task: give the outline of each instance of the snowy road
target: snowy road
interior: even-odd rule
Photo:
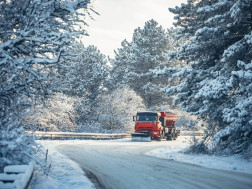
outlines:
[[[93,180],[96,184],[97,188],[131,189],[166,188],[172,189],[173,188],[185,189],[196,188],[224,188],[231,189],[233,188],[252,189],[252,175],[250,174],[241,173],[211,169],[189,164],[169,160],[161,159],[145,155],[144,154],[149,151],[161,147],[176,145],[176,141],[168,141],[143,143],[126,141],[87,141],[82,144],[66,145],[61,145],[56,148],[62,153],[79,164]]]

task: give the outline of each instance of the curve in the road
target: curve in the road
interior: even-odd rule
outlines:
[[[79,164],[84,169],[87,174],[94,182],[98,188],[115,189],[157,189],[161,188],[178,189],[193,189],[197,188],[204,189],[252,189],[252,175],[248,174],[212,169],[202,167],[170,160],[160,159],[154,157],[143,155],[147,152],[158,147],[163,147],[169,145],[169,141],[144,143],[124,142],[104,142],[88,142],[84,144],[72,145],[64,145],[58,146],[58,150]]]

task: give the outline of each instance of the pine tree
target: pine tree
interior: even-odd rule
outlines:
[[[166,89],[166,93],[169,95],[177,94],[175,101],[181,108],[198,116],[202,119],[208,122],[208,133],[210,137],[220,131],[215,137],[217,147],[219,147],[224,136],[229,136],[231,141],[224,147],[230,149],[235,145],[240,146],[239,152],[246,150],[251,142],[248,136],[251,136],[251,130],[246,125],[252,124],[247,120],[251,119],[251,114],[246,114],[249,119],[243,119],[242,123],[238,124],[234,119],[241,121],[240,114],[234,113],[237,109],[238,104],[244,99],[250,100],[251,94],[250,88],[245,90],[245,86],[249,87],[248,82],[250,78],[238,79],[234,79],[237,72],[241,69],[245,69],[248,74],[248,68],[252,59],[251,40],[251,34],[252,18],[251,16],[252,4],[251,0],[232,0],[228,1],[216,0],[211,1],[203,0],[199,1],[195,0],[188,0],[188,3],[169,10],[177,15],[175,17],[176,21],[175,26],[180,26],[177,30],[179,36],[189,36],[190,40],[177,51],[177,58],[187,62],[188,66],[182,69],[166,69],[163,73],[167,74],[172,73],[174,77],[178,77],[181,81],[180,85]],[[232,132],[228,128],[233,124],[237,126],[236,131]],[[228,118],[231,115],[233,122],[227,119],[227,112],[234,112],[228,114]],[[244,103],[244,107],[239,106],[241,111],[248,108]],[[230,132],[220,132],[226,128]]]
[[[132,43],[125,40],[122,43],[122,48],[118,49],[116,53],[115,59],[111,60],[113,68],[111,76],[114,83],[113,86],[124,85],[128,85],[142,97],[148,108],[159,103],[162,102],[162,96],[160,93],[160,89],[158,85],[162,79],[154,78],[151,72],[151,70],[155,68],[161,64],[161,63],[166,61],[166,57],[164,54],[168,49],[168,45],[169,41],[167,35],[162,26],[158,26],[158,23],[152,19],[152,20],[146,22],[143,29],[139,28],[135,29],[134,34],[133,32]]]
[[[107,77],[109,69],[107,62],[106,56],[101,53],[96,47],[91,45],[86,47],[80,43],[75,46],[74,48],[68,49],[69,56],[63,57],[62,63],[59,67],[59,80],[57,82],[62,84],[60,89],[64,93],[68,94],[70,96],[77,96],[81,97],[86,96],[91,99],[94,100],[98,95],[101,91],[102,87],[104,81]]]
[[[109,71],[109,65],[108,67],[106,56],[101,53],[95,46],[90,46],[86,47],[82,44],[78,44],[75,48],[69,49],[70,55],[65,57],[62,61],[63,62],[59,69],[59,78],[57,81],[58,85],[60,86],[58,90],[68,95],[68,96],[76,98],[75,109],[77,115],[76,118],[76,122],[80,125],[93,119],[92,115],[96,107],[97,99],[98,95],[102,93],[104,89],[104,81],[107,79]]]

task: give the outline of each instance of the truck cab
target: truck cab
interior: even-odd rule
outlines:
[[[138,133],[143,132],[141,131],[149,132],[152,138],[159,138],[161,134],[162,130],[162,124],[160,120],[161,114],[158,112],[138,112],[135,118],[134,117],[135,123],[135,132]]]

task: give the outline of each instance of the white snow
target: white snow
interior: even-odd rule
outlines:
[[[0,173],[0,179],[3,180],[8,181],[12,181],[16,179],[20,179],[23,175],[24,174],[8,174]]]
[[[40,174],[35,174],[34,177],[34,183],[32,187],[38,189],[67,189],[71,188],[78,189],[91,189],[96,187],[90,182],[81,168],[74,162],[63,155],[56,151],[55,147],[63,142],[66,143],[69,141],[49,141],[41,140],[43,141],[36,141],[43,146],[47,149],[48,149],[48,164],[52,164],[51,165],[50,171],[48,176]]]
[[[0,174],[0,176],[1,180],[10,181],[11,181],[11,183],[6,183],[0,182],[0,188],[12,188],[21,189],[25,188],[31,177],[34,169],[34,162],[30,162],[29,165],[12,165],[6,166],[4,169],[4,173],[6,174]],[[12,183],[12,180],[13,181],[15,182]],[[11,173],[13,174],[10,174]]]
[[[160,148],[146,153],[146,155],[153,156],[159,158],[168,159],[183,162],[197,165],[209,168],[224,170],[240,172],[252,174],[252,159],[248,160],[243,159],[240,155],[226,156],[227,157],[221,156],[208,155],[200,154],[202,155],[196,154],[185,154],[184,152],[189,145],[190,137],[188,136],[179,136],[175,144],[164,148]]]
[[[16,185],[15,189],[22,189],[26,187],[26,185],[29,181],[31,177],[34,170],[34,162],[30,162],[29,165],[28,165],[25,167],[14,166],[10,166],[11,168],[10,167],[9,171],[13,171],[12,170],[17,172],[16,170],[20,171],[21,172],[22,172],[24,167],[25,171],[23,175],[20,179],[15,180],[14,184]]]
[[[9,172],[14,173],[23,173],[27,171],[25,170],[27,170],[29,166],[27,165],[14,165],[10,166],[6,166],[4,169],[5,174],[6,173],[11,173]]]

